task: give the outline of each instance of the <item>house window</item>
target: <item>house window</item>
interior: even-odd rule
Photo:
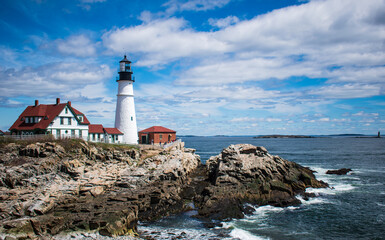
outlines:
[[[115,135],[115,138],[117,142],[118,140],[118,135]]]
[[[162,134],[159,134],[159,139],[162,140]]]
[[[65,130],[65,133],[68,134],[68,130]]]
[[[63,125],[64,125],[64,117],[60,117],[60,124]]]
[[[65,108],[65,113],[68,114],[68,108]]]
[[[75,135],[75,130],[71,130],[71,136],[74,137]]]
[[[60,129],[57,129],[56,132],[56,137],[59,138],[60,138]]]
[[[98,137],[97,135],[98,138],[98,141],[100,141],[100,133],[98,133]]]
[[[80,122],[83,122],[83,119],[80,115],[79,118]]]
[[[82,138],[82,130],[79,130],[79,137]]]
[[[68,118],[68,125],[71,125],[72,123],[71,118]]]
[[[95,134],[93,134],[93,138],[92,136],[93,141],[95,141]]]
[[[26,117],[25,119],[25,123],[29,123],[29,117]]]

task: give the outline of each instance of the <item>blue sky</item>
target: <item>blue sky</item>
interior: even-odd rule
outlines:
[[[118,63],[126,53],[131,61],[136,81],[134,86],[136,111],[139,130],[155,125],[160,125],[176,130],[178,134],[213,135],[312,134],[354,133],[375,134],[379,131],[385,131],[385,0],[314,0],[310,1],[300,0],[129,0],[3,0],[0,14],[0,129],[7,130],[27,105],[33,105],[35,98],[44,104],[52,104],[58,96],[64,101],[72,101],[73,106],[86,114],[92,123],[101,123],[108,127],[114,125],[117,85],[116,80]]]

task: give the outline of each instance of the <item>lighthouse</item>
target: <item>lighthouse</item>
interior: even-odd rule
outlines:
[[[123,134],[123,143],[130,144],[138,144],[138,138],[136,118],[134,100],[133,83],[136,82],[132,78],[131,61],[128,60],[125,55],[123,60],[119,61],[119,70],[118,89],[116,109],[115,124],[115,128],[118,128]]]

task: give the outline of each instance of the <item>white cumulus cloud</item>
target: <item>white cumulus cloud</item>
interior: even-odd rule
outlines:
[[[89,38],[84,35],[74,35],[76,36],[71,36],[67,39],[65,40],[61,40],[63,39],[56,40],[57,50],[61,53],[67,55],[72,55],[80,57],[87,57],[95,55],[96,51],[96,44],[92,42]]]
[[[85,86],[100,83],[112,76],[112,70],[106,65],[101,65],[97,66],[91,65],[83,65],[76,63],[53,63],[36,67],[26,67],[18,70],[11,68],[1,69],[0,74],[1,81],[0,82],[0,91],[2,91],[4,97],[27,96],[27,97],[44,96],[62,96]]]
[[[227,16],[229,17],[218,19],[214,19],[212,18],[208,19],[209,24],[212,26],[220,28],[228,27],[229,26],[239,22],[239,18],[235,16]]]
[[[226,5],[231,1],[229,0],[170,0],[167,2],[162,6],[168,7],[167,8],[166,12],[171,13],[185,11],[204,11],[211,10],[216,8],[220,8]]]

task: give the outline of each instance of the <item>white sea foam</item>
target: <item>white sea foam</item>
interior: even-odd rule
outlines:
[[[306,192],[310,193],[314,193],[316,196],[329,195],[334,195],[341,192],[345,192],[350,191],[356,188],[356,187],[350,184],[342,183],[336,183],[330,182],[330,188],[308,188],[307,187]]]
[[[306,191],[308,193],[313,193],[317,196],[324,195],[334,195],[335,193],[334,189],[330,188],[307,188]]]
[[[342,192],[346,191],[350,191],[356,188],[357,187],[355,187],[350,184],[338,184],[334,186],[334,190],[337,191]]]
[[[222,227],[216,227],[214,228],[219,228],[230,229],[234,228],[234,226],[233,222],[222,222],[221,225],[222,223]]]
[[[315,171],[314,174],[318,180],[324,181],[327,182],[332,178],[333,178],[333,176],[325,173],[329,169],[325,169],[317,166],[318,167],[310,167],[311,170]]]
[[[239,229],[238,228],[231,231],[230,236],[231,236],[238,239],[245,240],[265,240],[270,239],[265,237],[260,236],[256,236],[249,232],[241,229]]]
[[[321,188],[319,189],[309,188],[305,191],[308,192],[315,193],[317,196],[322,195],[334,195],[340,192],[343,192],[350,191],[356,188],[356,187],[351,184],[350,182],[354,182],[354,184],[358,184],[361,179],[355,174],[359,171],[349,172],[348,175],[341,176],[326,174],[327,169],[317,166],[315,166],[310,168],[315,171],[316,171],[315,175],[318,180],[321,180],[328,183],[330,187],[331,188]]]
[[[307,200],[303,199],[301,196],[297,196],[297,197],[301,202],[304,205],[321,204],[327,204],[331,203],[327,200],[323,198],[319,197],[315,198],[311,198]]]
[[[300,209],[300,207],[292,206],[287,207],[288,210],[293,210]]]
[[[164,240],[168,239],[172,239],[180,237],[184,239],[198,240],[216,238],[217,234],[208,229],[203,229],[205,228],[200,229],[182,228],[178,229],[166,227],[155,227],[153,226],[149,227],[139,226],[139,232],[141,232],[144,236],[148,235],[156,239]],[[226,239],[232,239],[230,238],[223,238]]]
[[[266,213],[273,212],[279,212],[285,210],[284,208],[280,207],[276,207],[269,205],[264,205],[266,206],[254,207],[255,211],[254,214],[256,214],[265,215]]]

